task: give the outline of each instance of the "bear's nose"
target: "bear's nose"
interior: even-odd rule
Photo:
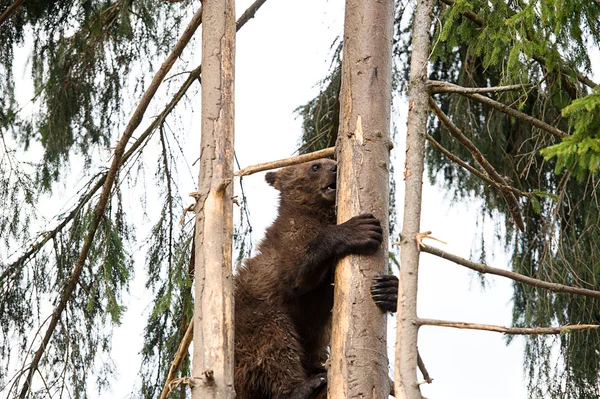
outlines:
[[[335,173],[337,172],[337,165],[334,165],[331,169],[332,172]]]

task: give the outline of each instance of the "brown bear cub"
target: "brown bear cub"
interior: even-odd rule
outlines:
[[[266,181],[280,192],[278,215],[257,248],[257,255],[238,268],[235,279],[235,390],[239,399],[298,399],[311,398],[317,390],[327,382],[323,364],[326,360],[331,330],[331,312],[333,304],[333,272],[337,260],[349,254],[371,254],[379,248],[383,238],[381,223],[372,215],[365,213],[337,226],[335,211],[336,187],[336,163],[332,160],[324,159],[284,168],[266,175]],[[395,307],[398,280],[390,282],[382,280],[375,283],[373,295],[381,309]]]

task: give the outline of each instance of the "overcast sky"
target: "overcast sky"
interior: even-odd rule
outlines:
[[[269,0],[238,33],[236,67],[236,154],[242,167],[294,155],[301,132],[301,122],[292,111],[318,93],[317,83],[328,72],[332,44],[337,36],[342,35],[344,2],[340,0],[313,0],[293,1]],[[526,398],[523,374],[523,338],[517,337],[508,347],[503,336],[497,333],[461,330],[438,327],[422,327],[419,336],[419,349],[434,383],[422,386],[422,393],[429,398],[493,399]],[[486,289],[482,290],[479,276],[457,265],[424,253],[421,258],[418,311],[420,317],[510,326],[512,281],[498,277],[486,276]],[[478,201],[452,205],[443,191],[430,186],[425,179],[421,231],[431,230],[434,236],[449,243],[444,245],[430,241],[426,243],[467,258],[478,259],[478,254],[472,253],[477,234],[483,232],[487,243],[493,242],[493,225],[500,217],[481,223]],[[113,342],[115,363],[118,373],[112,392],[101,397],[126,398],[134,386],[139,387],[138,376],[142,335],[148,312],[151,308],[151,295],[144,287],[144,253],[136,253],[136,279],[126,303],[129,308],[122,325],[116,329]],[[264,182],[264,173],[243,178],[252,218],[254,244],[258,241],[276,214],[276,191]],[[402,221],[404,145],[406,105],[399,99],[394,104],[393,117],[398,130],[398,138],[392,156],[395,167],[397,187],[398,221]],[[192,161],[199,156],[199,114],[190,113],[188,139],[183,144]],[[492,266],[509,269],[508,259],[501,247],[497,246],[487,259]],[[179,183],[181,192],[187,199],[187,193],[194,191],[198,164],[192,170],[193,177]],[[238,17],[253,1],[237,0]],[[145,237],[149,223],[147,219],[138,230],[138,237]],[[199,54],[192,56],[184,51],[183,60],[199,60]],[[389,346],[393,348],[395,336],[391,330]],[[156,101],[152,104],[157,110],[165,101]],[[389,318],[390,330],[395,323],[395,318]],[[199,95],[192,99],[199,106]]]

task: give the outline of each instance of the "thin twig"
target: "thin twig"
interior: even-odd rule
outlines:
[[[426,83],[431,93],[467,93],[471,94],[482,93],[494,93],[521,90],[533,86],[532,83],[509,85],[505,86],[487,87],[465,87],[441,81],[430,80]]]
[[[430,319],[423,319],[419,318],[416,322],[421,326],[427,325],[430,326],[438,326],[462,329],[468,329],[490,331],[513,335],[536,335],[559,334],[568,333],[576,331],[582,331],[599,328],[600,325],[590,324],[565,325],[558,327],[536,327],[530,328],[512,327],[508,327],[493,325],[461,322]]]
[[[253,165],[242,169],[235,173],[234,175],[239,177],[253,174],[259,172],[297,164],[323,158],[330,157],[334,154],[335,147],[330,147],[325,149],[306,154],[283,159],[270,162]]]
[[[427,253],[449,260],[457,264],[478,272],[484,274],[492,274],[508,278],[521,283],[535,287],[549,290],[555,292],[566,293],[586,296],[600,299],[600,291],[593,290],[579,287],[571,286],[545,281],[527,276],[522,274],[507,270],[493,267],[483,264],[474,262],[442,250],[438,248],[422,244],[421,251]]]
[[[112,164],[108,171],[101,195],[95,210],[94,217],[91,223],[77,263],[60,296],[60,300],[54,311],[47,331],[40,346],[34,355],[29,372],[20,394],[21,399],[25,398],[30,389],[33,376],[46,349],[58,322],[77,284],[92,244],[95,234],[102,219],[109,199],[116,176],[121,165],[126,146],[134,131],[139,125],[150,102],[164,78],[187,44],[200,24],[202,19],[201,6],[196,12],[175,46],[152,80],[133,114],[114,151]]]
[[[417,351],[417,363],[419,370],[420,370],[424,380],[428,383],[432,383],[433,379],[430,376],[426,368],[422,358],[420,354],[421,353]]]
[[[506,181],[487,160],[479,150],[443,112],[430,96],[429,101],[430,107],[437,117],[446,127],[452,136],[456,138],[472,155],[475,160],[487,173],[492,180],[496,181],[501,192],[507,203],[509,211],[517,227],[524,232],[524,223],[520,211],[520,206],[513,192],[502,187],[507,185]]]

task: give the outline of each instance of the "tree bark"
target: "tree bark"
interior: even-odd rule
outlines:
[[[416,373],[418,356],[417,345],[418,328],[416,311],[418,283],[419,249],[414,237],[420,232],[420,222],[425,146],[428,112],[427,66],[431,46],[430,37],[431,17],[433,0],[418,0],[413,21],[411,68],[408,92],[409,109],[407,125],[405,172],[405,192],[403,226],[401,238],[401,255],[400,278],[398,297],[397,332],[395,367],[395,393],[397,398],[412,399],[421,399],[421,395]]]
[[[389,151],[391,147],[389,136],[391,101],[391,55],[393,14],[393,0],[374,2],[363,0],[347,0],[346,4],[340,116],[340,128],[337,142],[338,176],[337,217],[338,225],[361,213],[371,213],[380,219],[385,233],[384,244],[373,256],[348,256],[338,263],[335,275],[335,293],[331,347],[331,366],[328,377],[328,398],[387,398],[390,391],[389,384],[386,342],[386,317],[371,300],[369,290],[372,277],[386,271],[388,258],[387,243],[389,192]]]
[[[233,311],[232,240],[233,225],[232,208],[233,185],[234,99],[235,12],[234,0],[208,0],[203,2],[202,59],[202,109],[200,166],[198,200],[196,204],[195,254],[195,274],[193,379],[192,399],[231,398],[235,396],[233,381],[233,358],[234,344]]]

